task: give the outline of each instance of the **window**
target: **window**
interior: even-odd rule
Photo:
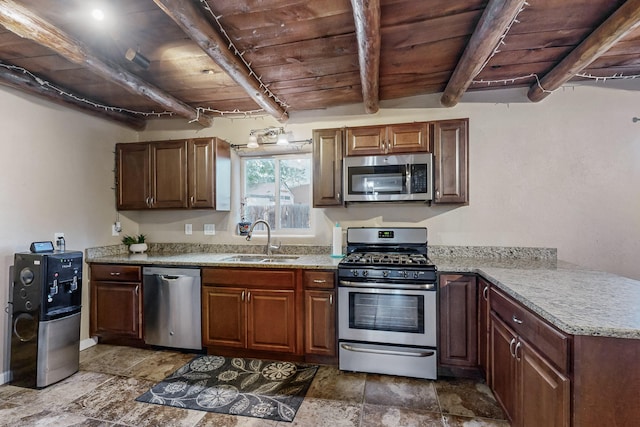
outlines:
[[[248,157],[242,158],[242,167],[244,211],[244,218],[250,222],[260,219],[266,220],[273,230],[293,232],[297,234],[308,234],[311,230],[311,157],[310,153],[262,157]],[[258,225],[255,230],[264,229],[264,225]]]

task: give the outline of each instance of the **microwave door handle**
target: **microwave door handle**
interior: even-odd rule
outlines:
[[[410,194],[412,193],[411,182],[411,165],[407,163],[406,165],[405,182],[406,193]]]

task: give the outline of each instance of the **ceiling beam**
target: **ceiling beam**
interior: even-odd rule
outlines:
[[[446,107],[452,107],[456,105],[473,80],[477,76],[500,42],[501,38],[521,9],[526,0],[490,0],[487,5],[482,16],[463,53],[441,97],[441,104]]]
[[[93,55],[83,43],[75,39],[60,29],[11,0],[0,0],[0,24],[10,31],[23,38],[31,40],[50,49],[59,55],[76,64],[81,65],[98,75],[121,86],[131,92],[151,100],[166,109],[176,114],[197,122],[204,126],[211,126],[213,120],[167,93],[134,75],[119,65],[99,58]]]
[[[538,102],[565,83],[610,49],[613,45],[632,31],[640,24],[640,0],[628,0],[617,9],[610,17],[595,30],[579,45],[566,56],[548,73],[538,82],[534,83],[530,88],[527,96],[531,101]]]
[[[47,85],[44,85],[39,81],[37,76],[27,73],[2,66],[0,69],[0,84],[17,89],[35,96],[49,100],[51,102],[83,112],[104,119],[108,119],[127,126],[136,130],[141,130],[145,128],[146,120],[138,116],[105,108],[98,107],[88,103],[69,97],[65,97],[59,94],[59,91]],[[84,96],[77,95],[78,99]]]
[[[358,43],[360,75],[365,111],[370,114],[376,113],[379,109],[379,71],[381,42],[380,21],[380,17],[381,13],[379,0],[351,0],[356,28],[356,35]]]
[[[244,63],[227,47],[229,43],[223,38],[204,16],[194,1],[174,0],[153,0],[171,19],[176,22],[181,29],[210,57],[263,109],[282,123],[288,119],[288,114],[282,106],[272,97],[266,94],[259,80],[252,75]]]

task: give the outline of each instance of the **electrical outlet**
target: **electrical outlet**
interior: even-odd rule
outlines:
[[[204,224],[204,235],[215,235],[215,224]]]
[[[192,235],[192,224],[185,224],[185,235]]]
[[[112,224],[112,236],[119,236],[119,226],[118,228],[117,224]]]

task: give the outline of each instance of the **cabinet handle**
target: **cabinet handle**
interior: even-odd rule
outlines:
[[[517,318],[515,314],[512,316],[512,320],[516,323],[518,324],[522,324],[523,322],[523,321]]]
[[[436,187],[435,191],[435,195],[436,197],[440,197],[440,193],[438,189]]]
[[[512,338],[509,345],[510,353],[512,357],[515,357],[515,355],[513,347],[516,342],[516,338]]]
[[[135,290],[135,295],[138,296],[139,296],[139,285],[136,285]]]
[[[515,345],[514,356],[518,362],[522,359],[518,356],[518,350],[521,346],[521,342],[519,340],[516,346]]]
[[[110,272],[110,274],[109,272],[110,276],[120,276],[120,272]]]
[[[247,294],[247,302],[250,302],[251,293],[250,290]]]
[[[190,199],[190,205],[193,206],[194,204],[194,200],[195,200],[194,196],[191,196]]]
[[[314,279],[313,282],[314,283],[320,284],[328,282],[326,280],[322,279]]]
[[[333,304],[333,296],[331,293],[329,300],[331,307]]]
[[[241,298],[242,301],[246,300],[245,299],[245,291],[242,291]]]
[[[488,288],[489,290],[488,286],[485,286],[483,290],[483,298],[486,300],[484,301],[488,301]]]

